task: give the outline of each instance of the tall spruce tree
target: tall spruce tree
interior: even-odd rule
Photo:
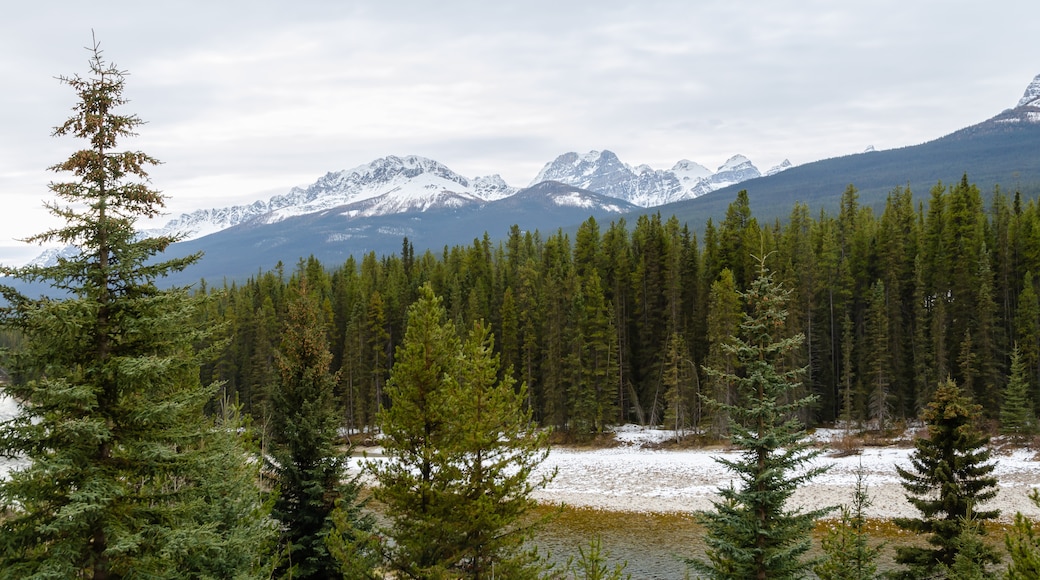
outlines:
[[[993,549],[971,543],[964,533],[985,533],[981,524],[998,516],[1000,510],[981,510],[979,506],[996,496],[997,479],[991,475],[995,467],[989,460],[988,438],[975,428],[982,408],[970,402],[954,381],[948,379],[938,387],[933,400],[921,415],[928,427],[928,437],[916,440],[910,469],[896,466],[908,500],[922,515],[918,518],[894,518],[894,523],[901,528],[920,534],[927,534],[930,547],[902,546],[897,549],[896,562],[905,565],[905,569],[892,575],[898,578],[921,578],[954,566],[963,545],[972,545],[974,560],[982,566],[999,561]]]
[[[866,312],[867,340],[866,382],[869,416],[879,430],[883,431],[888,428],[891,420],[891,353],[888,318],[886,305],[888,300],[884,283],[879,280],[871,288],[868,306]]]
[[[1036,416],[1029,395],[1030,390],[1025,368],[1017,344],[1012,348],[1011,359],[1011,371],[1008,382],[1004,390],[1002,403],[1000,409],[1000,433],[1011,436],[1021,441],[1027,436],[1036,432]]]
[[[665,388],[665,398],[664,429],[674,430],[676,442],[681,441],[690,427],[696,427],[693,421],[693,403],[699,395],[695,389],[696,375],[690,361],[685,339],[678,333],[673,333],[668,340],[662,380]]]
[[[12,578],[243,578],[257,573],[270,538],[267,514],[232,411],[214,421],[202,413],[217,387],[201,385],[199,357],[193,345],[205,341],[205,332],[193,322],[201,302],[182,288],[159,289],[156,280],[196,262],[198,255],[162,261],[158,257],[176,238],[140,238],[134,227],[136,220],[159,214],[165,197],[148,186],[146,168],[159,162],[143,152],[117,149],[143,121],[122,113],[125,73],[104,60],[98,43],[90,49],[89,76],[60,77],[79,97],[72,116],[53,133],[85,140],[89,145],[50,169],[73,178],[49,185],[60,201],[46,204],[65,224],[32,237],[27,241],[75,246],[79,252],[52,265],[0,269],[2,275],[48,284],[62,297],[32,299],[4,287],[3,324],[19,329],[27,341],[14,363],[20,376],[39,377],[5,386],[6,394],[22,402],[19,415],[0,426],[0,454],[28,460],[0,483],[0,576]]]
[[[802,335],[786,336],[785,328],[787,292],[775,283],[761,258],[758,276],[742,296],[749,309],[741,322],[738,335],[723,346],[737,361],[736,372],[721,368],[705,368],[708,375],[721,382],[734,384],[742,404],[738,405],[717,400],[712,402],[730,415],[731,442],[741,450],[739,459],[716,459],[739,477],[739,487],[720,488],[721,500],[714,503],[715,510],[699,514],[705,526],[708,562],[696,559],[689,562],[699,571],[715,579],[772,580],[802,577],[815,563],[802,557],[808,549],[815,520],[831,510],[827,508],[805,512],[787,509],[786,503],[796,489],[825,470],[811,463],[822,451],[812,449],[797,418],[798,412],[814,402],[816,397],[799,395],[804,368],[789,368],[787,362],[792,351],[802,346]]]
[[[709,346],[705,362],[706,367],[716,369],[719,373],[709,374],[706,383],[706,393],[701,396],[708,403],[715,401],[722,404],[718,405],[708,404],[710,416],[710,434],[715,437],[722,437],[729,433],[730,415],[726,408],[739,405],[733,382],[725,379],[736,371],[736,354],[725,347],[727,339],[736,334],[742,312],[738,291],[731,271],[727,268],[721,271],[717,280],[711,283],[709,297],[707,323]]]
[[[487,327],[477,322],[465,341],[460,340],[440,300],[426,284],[408,312],[408,325],[386,388],[391,405],[380,414],[386,462],[375,464],[372,470],[379,484],[374,493],[385,505],[391,524],[389,532],[395,543],[390,563],[397,572],[408,578],[523,578],[536,576],[539,562],[524,544],[533,530],[526,520],[535,504],[530,493],[548,483],[548,477],[533,478],[533,472],[548,453],[546,433],[534,430],[530,411],[524,409],[525,387],[515,388],[512,378],[498,379],[498,363]]]
[[[299,281],[290,290],[287,316],[275,362],[279,377],[268,396],[271,435],[270,464],[278,490],[272,512],[282,526],[282,555],[278,571],[280,576],[299,580],[332,578],[340,575],[342,564],[329,550],[329,540],[353,555],[351,570],[353,578],[370,577],[379,560],[370,532],[375,524],[371,515],[364,515],[356,505],[360,488],[357,478],[348,479],[345,470],[347,453],[336,448],[340,415],[333,391],[339,379],[328,371],[333,356],[329,350],[325,324],[317,297],[308,287],[308,276],[302,272]]]

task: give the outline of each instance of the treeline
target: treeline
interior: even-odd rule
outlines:
[[[430,285],[460,329],[482,319],[490,324],[504,372],[528,386],[527,405],[538,422],[581,437],[613,424],[631,422],[725,431],[727,419],[703,404],[704,397],[733,402],[732,387],[705,376],[704,367],[727,368],[733,364],[722,344],[735,333],[745,309],[738,298],[754,278],[759,257],[791,294],[785,333],[805,335],[804,346],[789,357],[791,367],[808,367],[802,387],[819,401],[801,417],[809,425],[847,419],[883,428],[898,420],[918,417],[940,382],[950,377],[981,405],[987,418],[999,418],[1014,345],[1018,347],[1028,383],[1028,403],[1035,405],[1040,393],[1040,306],[1034,272],[1040,271],[1040,210],[1036,202],[998,190],[985,197],[965,176],[958,184],[935,184],[927,199],[916,198],[908,187],[892,190],[881,212],[859,204],[854,186],[844,191],[837,216],[798,204],[786,220],[758,223],[744,191],[731,203],[722,223],[706,222],[700,239],[688,225],[658,214],[602,225],[590,218],[574,234],[530,232],[514,225],[503,240],[494,244],[488,234],[470,244],[417,255],[406,238],[399,254],[379,257],[372,253],[333,267],[308,258],[287,274],[282,266],[241,283],[201,290],[213,294],[205,321],[220,326],[228,347],[203,370],[203,380],[224,380],[248,411],[259,411],[275,372],[273,364],[289,284],[304,275],[320,297],[345,425],[358,429],[374,427],[378,408],[386,403],[384,386],[405,330],[405,314],[423,284]]]

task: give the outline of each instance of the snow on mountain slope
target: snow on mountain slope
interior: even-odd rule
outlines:
[[[747,157],[738,154],[731,157],[711,176],[700,181],[691,191],[693,198],[716,190],[761,176],[760,172]]]
[[[1037,75],[1027,87],[1015,108],[1005,110],[982,125],[991,123],[997,126],[1017,123],[1040,124],[1040,75]],[[975,128],[970,126],[969,130]]]
[[[677,162],[670,170],[679,180],[684,190],[690,190],[702,179],[710,177],[713,173],[710,169],[698,163],[684,159]]]
[[[351,210],[357,215],[370,216],[427,210],[442,203],[447,208],[469,203],[480,203],[508,197],[517,191],[496,175],[469,179],[458,174],[436,161],[418,156],[387,156],[349,170],[327,173],[309,186],[293,188],[285,194],[273,196],[267,201],[257,201],[248,205],[214,209],[204,209],[179,216],[160,228],[143,232],[148,235],[179,233],[187,239],[195,239],[243,223],[254,221],[272,223],[291,217],[367,202]]]
[[[769,169],[764,175],[769,176],[775,175],[794,166],[788,159],[784,159],[784,161],[777,165]]]
[[[294,187],[286,193],[245,205],[197,210],[174,218],[161,227],[144,231],[145,236],[180,234],[186,240],[199,238],[243,223],[274,223],[291,217],[342,208],[345,216],[370,217],[428,210],[439,207],[453,208],[499,200],[514,195],[519,189],[510,186],[498,175],[468,179],[435,160],[413,155],[404,157],[388,156],[348,170],[327,173],[306,187]],[[644,207],[652,207],[690,198],[760,174],[744,156],[735,156],[714,173],[702,165],[683,159],[668,170],[658,170],[643,164],[634,168],[621,162],[613,152],[603,150],[583,154],[565,153],[546,165],[532,182],[556,181]],[[588,200],[559,200],[561,204],[588,203]]]
[[[552,180],[620,199],[642,207],[653,207],[699,196],[710,191],[762,175],[745,156],[738,155],[731,158],[714,173],[702,165],[684,159],[678,162],[669,170],[656,170],[646,165],[632,167],[621,162],[612,151],[591,151],[583,156],[571,151],[546,164],[533,181],[532,185],[543,181]]]
[[[1025,107],[1027,106],[1040,108],[1040,75],[1037,75],[1027,87],[1023,96],[1018,103],[1017,107]]]

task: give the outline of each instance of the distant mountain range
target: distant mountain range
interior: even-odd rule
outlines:
[[[148,235],[179,233],[189,240],[206,236],[234,226],[272,224],[289,218],[333,210],[350,221],[412,213],[483,206],[514,196],[523,189],[509,186],[497,175],[467,179],[437,161],[417,156],[388,156],[349,170],[328,173],[309,186],[292,188],[288,193],[246,205],[198,210],[172,219],[162,227],[144,232]],[[598,207],[588,200],[583,201],[595,212],[620,213],[626,203],[645,208],[693,198],[723,187],[761,176],[759,170],[743,155],[734,155],[714,173],[700,164],[687,160],[678,161],[670,170],[655,170],[646,165],[635,167],[622,163],[612,151],[593,151],[583,155],[567,153],[546,164],[528,187],[547,182],[555,182],[614,198]],[[792,166],[786,161],[768,172],[774,174]],[[558,205],[573,205],[574,200],[563,196]]]
[[[374,250],[379,255],[399,251],[406,236],[418,252],[469,243],[487,233],[493,238],[502,238],[515,223],[525,230],[551,231],[573,226],[591,216],[607,221],[626,215],[630,219],[649,210],[677,216],[699,230],[708,218],[721,219],[738,189],[747,189],[755,215],[760,219],[785,218],[797,201],[815,209],[833,207],[848,184],[858,187],[863,205],[879,205],[894,187],[911,185],[922,197],[937,181],[952,182],[967,173],[970,180],[987,189],[997,185],[1033,194],[1040,190],[1040,75],[1036,76],[1015,108],[1009,109],[984,122],[924,144],[885,151],[872,151],[796,166],[787,161],[763,174],[743,155],[734,155],[714,172],[693,161],[681,160],[667,170],[625,164],[612,152],[567,153],[546,164],[527,188],[511,187],[497,175],[469,179],[436,161],[418,156],[388,156],[349,170],[327,173],[311,185],[247,205],[199,210],[173,219],[163,227],[143,234],[180,233],[186,238],[170,250],[175,255],[204,250],[205,258],[173,283],[190,283],[203,277],[211,281],[242,278],[273,267],[279,260],[288,266],[311,254],[330,265]],[[59,251],[51,251],[37,260],[53,259]]]

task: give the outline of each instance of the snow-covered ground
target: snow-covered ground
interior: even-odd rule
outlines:
[[[534,495],[539,501],[618,511],[651,512],[689,512],[711,508],[719,488],[737,482],[716,457],[737,458],[737,452],[717,449],[659,450],[654,445],[674,435],[668,431],[627,426],[616,430],[619,446],[595,450],[555,447],[539,469],[539,475],[557,470],[555,480]],[[910,446],[864,447],[859,454],[839,457],[826,453],[816,461],[831,468],[794,494],[793,504],[808,509],[851,502],[857,471],[862,469],[874,505],[867,511],[871,517],[886,518],[917,515],[906,500],[895,469],[896,465],[909,467]],[[1040,488],[1040,463],[1034,450],[1018,449],[1009,453],[994,455],[995,471],[1000,487],[997,497],[984,507],[1001,509],[1001,519],[1010,520],[1016,511],[1040,520],[1040,511],[1027,497],[1031,489]],[[14,415],[17,406],[9,399],[0,397],[0,422]],[[820,429],[813,434],[815,440],[825,443],[841,436],[839,431]],[[358,462],[381,460],[378,449],[368,449],[368,458]],[[11,461],[0,458],[0,478],[11,468]]]
[[[687,512],[710,509],[720,487],[739,483],[724,466],[715,461],[716,457],[737,458],[738,452],[719,449],[667,450],[652,449],[652,444],[670,438],[672,432],[628,426],[618,431],[617,438],[622,444],[608,449],[586,450],[554,448],[540,470],[558,469],[557,476],[547,488],[536,493],[540,501],[609,510],[648,512]],[[815,463],[831,467],[794,494],[793,505],[808,509],[851,502],[858,470],[862,469],[874,505],[867,511],[871,517],[886,518],[918,515],[907,501],[896,471],[896,464],[909,469],[912,447],[866,447],[857,455],[836,457],[828,452],[818,458]],[[1021,449],[1006,454],[994,455],[995,472],[1000,488],[997,497],[984,507],[1001,509],[1001,519],[1010,520],[1017,510],[1033,518],[1040,518],[1040,511],[1027,497],[1031,489],[1040,487],[1040,464],[1034,451]],[[840,438],[840,432],[819,430],[813,438],[824,441]]]

